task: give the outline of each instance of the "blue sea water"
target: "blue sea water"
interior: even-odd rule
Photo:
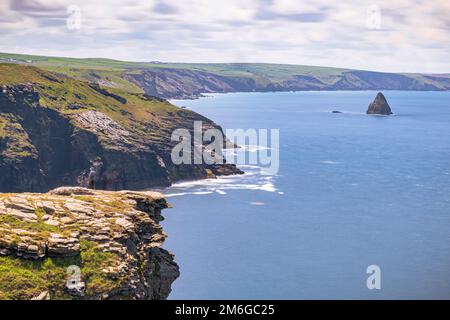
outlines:
[[[164,229],[169,235],[164,247],[174,253],[182,275],[173,285],[172,299],[387,299],[450,298],[450,92],[423,92],[385,91],[385,95],[395,115],[387,117],[366,115],[365,110],[377,93],[372,91],[354,92],[239,93],[213,96],[191,101],[173,101],[176,105],[185,106],[208,117],[225,128],[278,128],[280,132],[280,170],[276,176],[262,176],[254,166],[243,169],[249,173],[241,177],[231,177],[176,185],[166,191],[174,208],[165,211]],[[381,269],[381,290],[369,290],[366,285],[368,265],[378,265]],[[343,114],[332,114],[331,110],[341,110]]]

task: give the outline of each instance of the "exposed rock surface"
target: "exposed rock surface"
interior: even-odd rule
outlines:
[[[112,191],[94,191],[82,188],[62,187],[43,194],[24,193],[18,194],[0,194],[0,298],[13,299],[51,299],[70,298],[99,299],[166,299],[171,290],[171,284],[179,275],[179,269],[171,254],[161,247],[166,237],[159,223],[163,218],[160,210],[169,207],[162,194],[153,192]],[[67,268],[80,269],[80,277],[71,285],[67,284],[72,274],[67,274]]]
[[[392,113],[391,109],[386,99],[383,94],[379,92],[372,103],[368,106],[367,114],[389,115],[393,114]]]
[[[175,107],[165,100],[146,95],[121,92],[112,93],[107,90],[79,81],[60,76],[32,67],[10,65],[6,66],[0,64],[0,192],[44,192],[62,185],[80,186],[110,190],[140,190],[148,188],[168,186],[176,181],[200,179],[215,175],[243,173],[233,165],[227,164],[218,166],[203,164],[188,164],[174,165],[171,160],[171,151],[176,142],[171,140],[171,134],[176,129],[187,129],[193,135],[195,121],[202,121],[204,130],[211,128],[222,129],[210,120],[194,112]],[[16,71],[23,79],[8,79]],[[22,83],[24,79],[32,79],[34,83]],[[7,83],[15,81],[20,83],[2,84],[2,80]]]
[[[439,77],[429,75],[399,74],[367,71],[349,70],[315,75],[295,73],[295,66],[288,66],[276,73],[279,76],[273,76],[270,72],[270,65],[257,71],[251,71],[254,67],[250,64],[239,64],[240,68],[236,65],[222,65],[224,71],[229,67],[237,74],[219,74],[196,69],[170,68],[162,68],[144,69],[137,73],[134,68],[132,72],[122,74],[125,79],[134,83],[143,89],[148,94],[165,98],[196,98],[205,93],[250,92],[289,91],[318,90],[450,90],[450,79],[447,75]],[[239,72],[247,74],[240,77]],[[279,74],[286,74],[280,79]]]

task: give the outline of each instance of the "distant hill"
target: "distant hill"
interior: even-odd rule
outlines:
[[[40,56],[0,53],[0,62],[31,65],[86,81],[134,93],[144,93],[165,98],[194,98],[206,93],[288,91],[321,90],[410,90],[437,91],[450,90],[450,74],[392,73],[313,66],[277,64],[249,63],[235,63],[213,64],[147,62],[131,62],[98,58],[90,58],[84,59]]]

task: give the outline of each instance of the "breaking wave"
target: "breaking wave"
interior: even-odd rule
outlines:
[[[176,183],[170,187],[161,191],[168,197],[174,197],[188,195],[204,195],[216,193],[222,195],[226,195],[228,190],[253,190],[269,192],[277,192],[280,194],[284,194],[279,191],[275,185],[275,180],[276,176],[269,176],[260,174],[260,167],[251,165],[247,165],[239,167],[246,172],[242,175],[238,175],[219,177],[215,179],[208,179]]]

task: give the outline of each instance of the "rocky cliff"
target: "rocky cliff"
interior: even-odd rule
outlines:
[[[371,102],[368,108],[367,113],[368,114],[389,115],[393,114],[392,113],[391,109],[386,99],[383,94],[379,92],[372,103]]]
[[[165,100],[144,94],[135,94],[87,83],[32,67],[0,63],[0,192],[44,192],[62,185],[80,186],[110,190],[131,189],[135,190],[158,186],[167,186],[176,181],[198,179],[225,174],[242,173],[234,165],[173,165],[170,155],[172,148],[177,142],[171,141],[171,134],[175,129],[186,128],[193,134],[194,121],[203,121],[203,130],[220,127],[210,120],[194,112],[175,107]]]
[[[143,192],[121,191],[116,192],[98,191],[76,187],[62,187],[43,194],[28,193],[12,194],[0,194],[0,299],[166,299],[171,291],[171,284],[179,275],[179,270],[172,255],[161,247],[166,237],[159,223],[163,218],[160,211],[169,206],[161,194],[153,192]]]

